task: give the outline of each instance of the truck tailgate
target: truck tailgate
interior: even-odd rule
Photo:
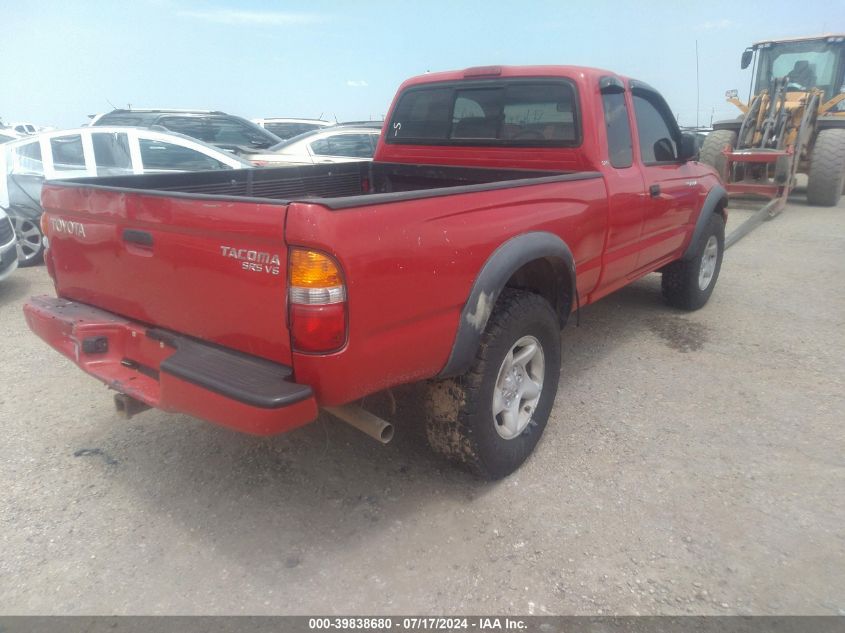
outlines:
[[[54,271],[57,294],[122,316],[286,364],[292,362],[286,310],[286,247],[284,241],[285,204],[266,204],[249,200],[231,201],[175,195],[163,195],[53,183],[45,185],[42,194],[49,248],[48,263]]]

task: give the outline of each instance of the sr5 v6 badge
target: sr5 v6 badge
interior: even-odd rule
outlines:
[[[241,269],[249,271],[263,273],[274,275],[280,275],[280,258],[278,254],[258,251],[221,245],[220,247],[222,256],[234,259],[241,262]]]

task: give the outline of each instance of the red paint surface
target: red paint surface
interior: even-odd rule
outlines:
[[[679,257],[687,245],[706,193],[719,179],[711,168],[695,162],[647,167],[640,163],[635,121],[631,115],[635,163],[622,171],[608,165],[604,119],[597,79],[611,72],[573,67],[504,68],[501,76],[566,76],[578,86],[584,140],[580,148],[471,148],[379,145],[376,161],[540,169],[598,171],[600,179],[553,183],[359,207],[333,211],[315,202],[283,205],[179,199],[133,193],[45,186],[42,200],[47,213],[91,226],[84,239],[48,232],[58,294],[123,316],[120,326],[91,317],[85,328],[116,328],[115,336],[131,345],[125,332],[152,324],[292,366],[296,382],[312,386],[319,405],[340,405],[385,388],[438,375],[449,357],[462,309],[476,276],[493,251],[510,238],[531,231],[548,231],[563,238],[574,255],[582,306]],[[292,352],[286,304],[285,271],[287,244],[329,252],[340,263],[347,286],[348,336],[341,350],[327,355]],[[315,402],[296,408],[284,422],[172,379],[155,386],[137,378],[128,385],[120,363],[97,364],[71,356],[66,325],[34,300],[25,309],[32,330],[104,382],[119,380],[123,391],[161,408],[182,411],[250,432],[272,432],[294,427],[316,416]],[[279,276],[242,271],[238,262],[221,256],[220,245],[278,253],[282,263]],[[121,242],[125,226],[153,232],[155,254]],[[462,78],[463,72],[424,75],[402,85]],[[648,196],[651,184],[661,184],[661,196]]]

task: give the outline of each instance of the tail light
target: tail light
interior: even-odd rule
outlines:
[[[326,353],[334,351],[343,346],[346,340],[347,328],[346,289],[339,264],[329,255],[316,251],[293,247],[290,251],[288,271],[289,279],[290,328],[294,350],[309,353]]]

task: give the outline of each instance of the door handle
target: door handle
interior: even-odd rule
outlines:
[[[660,196],[661,192],[661,188],[659,184],[654,184],[649,187],[649,193],[651,197],[656,197]]]
[[[131,229],[123,229],[123,240],[128,243],[136,244],[140,246],[151,247],[153,246],[153,235],[146,231]]]

